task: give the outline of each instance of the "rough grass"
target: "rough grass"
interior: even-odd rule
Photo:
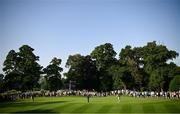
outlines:
[[[55,112],[62,113],[180,113],[180,100],[173,100],[161,98],[138,98],[126,97],[128,96],[121,97],[120,102],[118,102],[117,97],[113,96],[105,97],[96,97],[90,98],[90,103],[87,103],[87,101],[86,97],[75,97],[70,96],[68,97],[41,97],[35,98],[35,99],[34,103],[31,99],[19,100],[11,102],[6,102],[0,103],[0,112],[4,113],[5,112],[11,113],[12,112],[34,113],[41,113],[39,112],[46,113],[57,113]]]

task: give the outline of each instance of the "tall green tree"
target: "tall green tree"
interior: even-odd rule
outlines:
[[[98,70],[103,69],[109,68],[116,60],[115,58],[116,54],[116,53],[113,48],[113,45],[109,43],[105,43],[105,44],[95,47],[95,49],[91,52],[90,56],[91,54],[92,59],[96,60],[96,65],[98,69]]]
[[[38,80],[39,82],[40,75],[42,72],[41,70],[42,68],[37,61],[39,61],[39,56],[37,56],[33,53],[34,49],[27,45],[23,45],[23,46],[19,48],[18,57],[19,55],[20,61],[17,63],[19,63],[18,68],[19,66],[19,71],[22,75],[23,76],[22,81],[22,89],[25,90],[32,90],[34,88],[39,87]]]
[[[150,74],[153,70],[158,68],[158,67],[166,65],[166,62],[169,60],[171,60],[175,58],[179,55],[176,51],[168,50],[166,46],[162,45],[157,45],[155,41],[151,42],[148,42],[146,46],[143,47],[143,52],[142,52],[144,63],[144,68],[146,72]]]
[[[5,74],[9,74],[18,70],[18,66],[20,58],[19,58],[17,53],[13,50],[10,50],[7,56],[6,55],[6,59],[3,64],[4,68],[3,66],[3,72],[4,70]]]
[[[87,55],[88,56],[83,56],[79,54],[75,54],[77,55],[70,55],[67,61],[66,66],[66,67],[70,69],[69,70],[65,75],[67,78],[67,82],[73,81],[75,86],[76,86],[76,89],[84,89],[91,90],[93,89],[98,90],[98,84],[97,69],[95,65],[95,63],[91,58],[91,57]]]
[[[130,76],[133,81],[131,84],[133,87],[131,87],[131,89],[135,89],[139,90],[143,89],[141,88],[146,85],[146,80],[147,82],[146,78],[147,78],[142,67],[143,63],[143,61],[142,56],[140,52],[141,52],[141,47],[135,48],[131,48],[131,46],[127,45],[126,47],[122,49],[119,55],[119,62],[123,65],[121,66],[125,66],[127,71],[131,74],[126,76]]]
[[[144,64],[144,69],[146,73],[150,76],[149,81],[149,88],[155,90],[153,89],[160,91],[169,89],[168,88],[168,84],[169,86],[170,81],[173,77],[175,72],[176,65],[173,63],[167,63],[168,60],[171,60],[177,57],[178,55],[178,53],[176,51],[168,50],[166,46],[162,45],[157,45],[155,41],[147,43],[147,45],[142,48],[142,53]]]
[[[21,87],[21,75],[19,71],[18,72],[19,64],[18,66],[19,62],[20,58],[19,58],[17,53],[13,50],[10,50],[7,56],[6,55],[6,59],[3,64],[4,68],[3,66],[3,71],[5,72],[5,76],[4,83],[7,90],[14,89],[19,89],[17,90],[21,89],[22,85]]]
[[[105,91],[112,90],[113,83],[112,76],[111,74],[108,74],[108,70],[111,66],[117,62],[116,57],[115,59],[116,53],[113,48],[113,45],[109,43],[105,43],[105,44],[95,47],[95,49],[90,53],[92,54],[90,54],[94,61],[95,59],[96,63],[96,66],[99,72],[100,85],[100,89]]]
[[[61,77],[61,73],[63,70],[60,66],[62,60],[55,57],[54,57],[50,63],[47,67],[43,69],[45,76],[44,75],[44,80],[42,84],[44,84],[48,87],[45,87],[46,90],[46,88],[51,91],[55,91],[61,89],[63,85],[62,84]]]
[[[7,89],[15,89],[24,91],[27,90],[31,90],[36,87],[38,87],[38,81],[40,77],[42,67],[36,62],[39,60],[39,57],[37,56],[33,53],[34,49],[27,45],[23,45],[23,46],[19,48],[19,52],[14,52],[16,51],[12,50],[9,52],[3,65],[4,65],[3,71],[4,71],[6,75],[5,76],[5,84],[7,87]]]

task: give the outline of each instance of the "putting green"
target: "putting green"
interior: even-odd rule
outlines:
[[[26,113],[31,112],[37,112],[35,113],[41,112],[52,113],[56,112],[63,113],[180,113],[180,100],[173,100],[161,98],[137,98],[129,97],[125,96],[121,97],[120,102],[118,102],[117,97],[113,96],[105,97],[91,97],[90,99],[90,103],[87,103],[87,97],[69,96],[67,97],[41,97],[35,98],[35,99],[34,103],[31,99],[19,100],[11,102],[6,102],[0,103],[0,112],[22,112]]]

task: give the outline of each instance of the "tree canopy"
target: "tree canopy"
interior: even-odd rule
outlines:
[[[14,50],[11,50],[8,54],[5,61],[4,62],[3,66],[4,66],[3,70],[5,73],[6,74],[5,77],[4,81],[5,81],[6,88],[9,89],[26,90],[31,90],[36,87],[38,87],[38,81],[40,77],[42,67],[36,62],[39,61],[39,57],[37,56],[33,53],[34,49],[27,45],[23,45],[23,46],[19,48],[19,52],[15,52]]]
[[[171,81],[169,86],[169,90],[172,91],[179,91],[180,87],[180,75],[176,75]]]
[[[41,83],[43,84],[47,83],[46,84],[44,88],[45,89],[52,91],[55,91],[61,89],[63,85],[62,84],[61,77],[61,73],[63,70],[64,69],[60,67],[61,62],[62,60],[55,57],[51,60],[51,61],[49,65],[45,68],[43,69],[45,76],[43,77],[44,79],[45,80]]]
[[[66,67],[70,69],[69,70],[65,75],[67,78],[67,82],[71,81],[75,81],[76,87],[76,89],[85,89],[90,90],[94,89],[97,90],[98,88],[98,76],[97,74],[98,72],[94,62],[89,55],[85,56],[79,55],[81,54],[77,54],[75,55],[70,55],[67,61],[66,66]]]
[[[179,87],[179,81],[180,67],[171,61],[180,55],[175,50],[170,50],[164,45],[158,44],[154,41],[152,42],[148,42],[145,46],[141,47],[132,47],[128,45],[121,49],[118,53],[114,51],[113,45],[110,43],[106,43],[95,47],[89,55],[74,54],[69,56],[66,63],[67,72],[64,72],[64,77],[60,76],[63,70],[60,66],[62,60],[55,57],[52,59],[48,66],[44,68],[38,63],[39,57],[34,54],[34,49],[27,45],[20,46],[18,53],[14,50],[10,50],[6,57],[3,66],[3,70],[5,75],[0,75],[0,85],[1,91],[6,91],[14,89],[23,91],[30,90],[34,88],[39,88],[46,89],[51,91],[55,91],[64,88],[68,89],[70,86],[70,89],[81,89],[103,91],[108,91],[118,89],[126,89],[137,90],[141,91],[146,90],[160,91],[177,90]],[[118,57],[115,56],[118,55]]]

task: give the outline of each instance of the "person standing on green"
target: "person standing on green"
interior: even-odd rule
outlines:
[[[34,103],[34,93],[32,91],[31,96],[31,97]]]
[[[117,98],[118,96],[118,102],[120,102],[121,93],[118,93]]]
[[[87,100],[89,104],[90,94],[87,94]]]

